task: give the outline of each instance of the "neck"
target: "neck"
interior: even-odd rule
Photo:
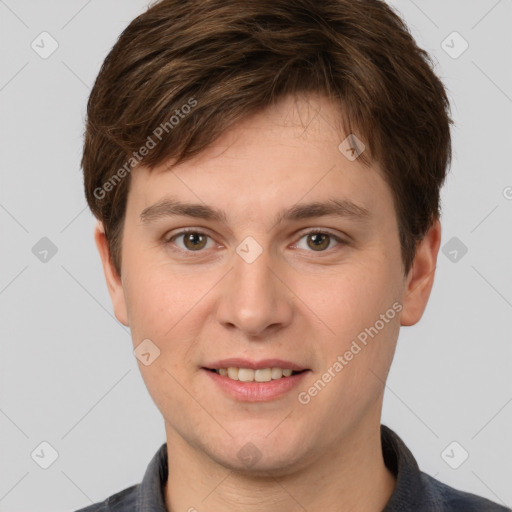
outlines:
[[[374,512],[381,512],[392,495],[396,479],[385,466],[382,454],[379,419],[366,428],[359,425],[341,438],[334,448],[322,453],[318,453],[299,468],[288,468],[275,474],[257,475],[236,471],[215,462],[202,451],[191,446],[166,423],[169,476],[164,490],[167,510],[173,512],[179,510],[209,512],[219,511],[228,512],[258,512],[262,510],[297,511],[298,507],[306,510]]]

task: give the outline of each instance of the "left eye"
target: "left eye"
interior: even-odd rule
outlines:
[[[345,242],[338,237],[330,233],[318,230],[314,230],[304,234],[296,245],[300,249],[311,249],[315,252],[324,252],[331,247],[332,242],[335,241],[337,246]],[[170,238],[167,243],[175,243],[176,240],[181,239],[183,240],[182,244],[176,244],[178,248],[186,252],[199,252],[203,249],[212,247],[213,242],[210,236],[198,231],[185,231],[177,234]],[[306,239],[306,246],[300,246],[302,239]],[[210,246],[208,246],[208,239],[210,239]]]
[[[312,231],[302,236],[300,240],[304,239],[305,237],[307,247],[311,249],[315,252],[325,252],[325,249],[328,249],[332,241],[336,241],[338,245],[343,244],[343,240],[336,236],[327,232],[319,231]],[[297,245],[299,246],[300,241]],[[303,247],[298,247],[302,249]]]

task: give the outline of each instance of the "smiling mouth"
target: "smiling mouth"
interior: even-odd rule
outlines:
[[[246,382],[269,382],[277,380],[286,379],[292,376],[300,374],[310,370],[306,370],[297,371],[289,369],[282,369],[277,367],[260,369],[255,370],[251,369],[229,367],[231,368],[218,368],[220,369],[202,368],[208,371],[235,381]]]
[[[208,371],[213,372],[219,374],[220,374],[220,369],[218,369],[202,368]],[[305,369],[306,370],[296,371],[292,371],[291,375],[293,375],[301,373],[308,371],[310,371]]]
[[[293,370],[289,368],[281,368],[276,366],[254,369],[231,367],[225,368],[214,368],[202,367],[201,369],[206,371],[204,375],[215,385],[215,389],[222,391],[224,395],[237,402],[244,402],[248,403],[265,402],[283,398],[308,377],[312,370],[308,369]]]

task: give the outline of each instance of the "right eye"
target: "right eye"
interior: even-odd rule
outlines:
[[[199,231],[190,229],[191,230],[185,230],[178,233],[167,239],[166,244],[173,245],[177,246],[181,252],[201,252],[202,249],[206,247],[207,243],[207,239],[211,237]],[[176,243],[173,241],[182,239],[182,245]],[[174,250],[176,249],[170,247]]]

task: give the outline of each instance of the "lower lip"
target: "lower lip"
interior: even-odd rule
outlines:
[[[210,377],[223,391],[236,400],[248,402],[260,402],[272,400],[280,397],[299,385],[304,378],[310,371],[308,370],[291,376],[273,380],[266,382],[243,382],[234,380],[203,368],[203,369]]]

